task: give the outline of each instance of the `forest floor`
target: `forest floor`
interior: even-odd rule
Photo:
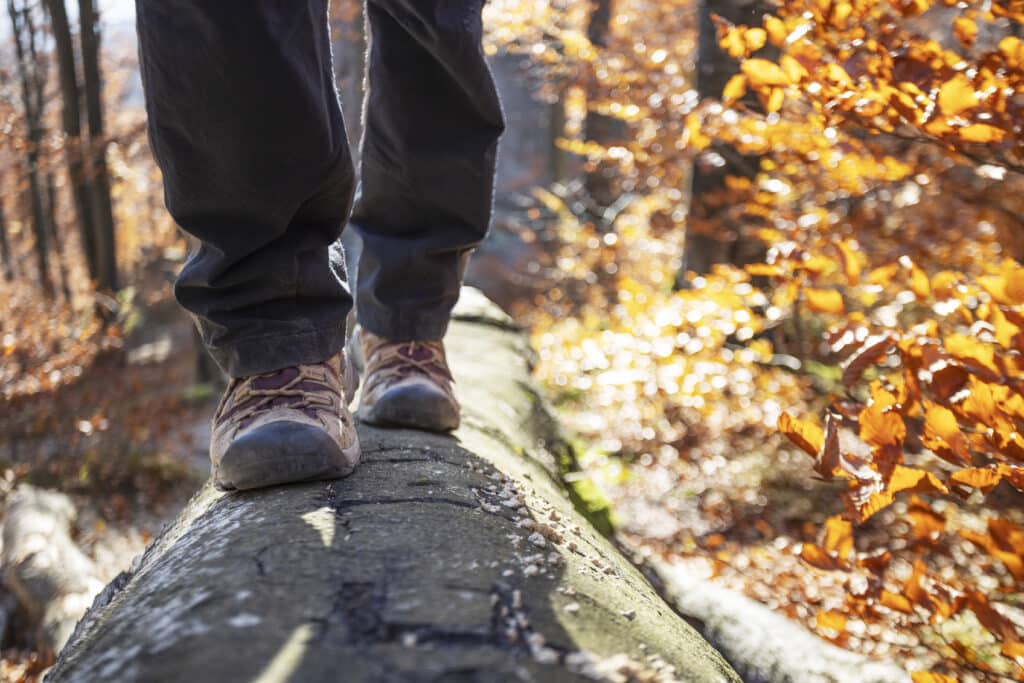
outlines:
[[[208,474],[207,445],[209,419],[218,397],[218,388],[196,383],[192,324],[167,295],[151,300],[125,337],[89,339],[93,353],[57,354],[70,360],[61,367],[46,365],[44,374],[56,386],[0,397],[4,429],[0,431],[0,501],[21,482],[62,491],[75,503],[78,514],[75,541],[95,564],[101,581],[107,582],[129,566],[166,522],[173,518]],[[51,663],[32,650],[28,632],[19,627],[24,615],[12,614],[0,658],[0,680],[31,683]],[[36,375],[27,367],[23,377]]]

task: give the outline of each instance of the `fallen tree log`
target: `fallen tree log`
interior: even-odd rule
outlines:
[[[4,512],[0,560],[5,584],[16,598],[34,635],[38,649],[46,656],[51,656],[62,648],[86,608],[102,587],[94,564],[77,546],[71,538],[71,529],[76,517],[75,506],[67,495],[22,484],[11,495]]]
[[[46,681],[90,681],[470,681],[677,680],[703,682],[739,680],[723,658],[664,603],[636,569],[572,506],[560,475],[563,441],[528,377],[528,347],[506,318],[470,291],[459,310],[447,340],[465,422],[454,438],[411,431],[360,428],[365,461],[349,479],[228,495],[205,486],[135,565],[104,590],[77,628]]]
[[[892,662],[874,660],[828,643],[790,619],[745,596],[705,580],[688,575],[682,567],[652,558],[649,562],[664,586],[663,594],[719,650],[741,676],[745,683],[910,683],[910,676],[903,668]]]

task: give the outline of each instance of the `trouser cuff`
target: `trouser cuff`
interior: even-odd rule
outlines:
[[[209,349],[210,354],[222,369],[231,377],[238,378],[267,373],[301,364],[320,363],[340,353],[345,344],[345,319],[327,327],[292,333],[276,334],[241,340],[224,347]]]

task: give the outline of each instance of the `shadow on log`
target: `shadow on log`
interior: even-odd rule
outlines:
[[[559,457],[565,446],[528,377],[529,348],[507,319],[471,290],[466,293],[446,341],[465,412],[464,425],[453,438],[410,431],[360,428],[365,461],[348,480],[233,494],[203,488],[129,572],[107,587],[78,627],[46,681],[521,681],[630,680],[739,681],[722,657],[663,602],[635,568],[572,506],[560,475]]]

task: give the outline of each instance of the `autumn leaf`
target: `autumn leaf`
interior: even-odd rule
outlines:
[[[741,67],[742,73],[746,76],[751,87],[757,88],[770,87],[776,87],[788,85],[789,79],[781,67],[775,63],[764,59],[755,58],[744,61]]]
[[[990,555],[1001,562],[1016,580],[1024,582],[1024,530],[1001,518],[991,518],[988,524],[988,533],[984,534],[966,529],[959,532],[962,537],[983,549]]]
[[[1008,66],[1012,68],[1019,68],[1024,67],[1024,41],[1015,36],[1007,36],[1000,41],[998,45],[998,50],[1000,54],[1006,61]]]
[[[858,418],[861,439],[873,447],[901,446],[906,436],[906,426],[901,416],[893,410],[888,410],[877,403],[873,403],[862,410]]]
[[[996,143],[1001,141],[1006,137],[1007,131],[988,124],[980,123],[974,123],[954,130],[960,139],[966,142],[985,144],[988,143]]]
[[[1017,641],[1007,641],[1002,644],[1001,648],[1001,652],[1005,657],[1020,659],[1024,659],[1024,643]]]
[[[969,590],[965,595],[968,607],[985,627],[1003,641],[1015,642],[1019,640],[1013,623],[994,609],[985,594],[975,590]]]
[[[837,413],[829,412],[826,416],[824,439],[820,451],[816,454],[814,468],[817,473],[827,480],[831,479],[841,472],[841,467],[839,447],[838,426],[841,418]]]
[[[724,88],[722,93],[723,103],[730,104],[740,99],[745,95],[747,88],[747,81],[745,76],[741,74],[736,74],[729,79]]]
[[[915,468],[897,465],[886,489],[894,493],[912,491],[916,493],[948,493],[947,488],[935,475],[927,471]]]
[[[946,335],[943,341],[943,347],[956,359],[977,371],[981,369],[988,371],[984,378],[990,381],[997,381],[1001,378],[1002,373],[995,359],[995,348],[990,344],[984,343],[973,337],[957,333]]]
[[[848,240],[844,240],[836,243],[837,248],[839,249],[843,265],[844,274],[848,285],[853,286],[859,282],[862,270],[861,267],[861,255],[857,248]]]
[[[821,313],[828,313],[836,315],[842,315],[845,311],[845,307],[842,296],[837,290],[826,289],[808,288],[804,290],[808,307],[813,311]]]
[[[843,372],[842,379],[843,385],[850,389],[859,380],[867,369],[881,361],[896,344],[896,340],[891,334],[885,333],[867,338],[853,355],[847,358],[840,366]]]
[[[865,521],[881,510],[891,505],[895,500],[896,495],[903,492],[924,493],[947,493],[948,489],[937,477],[928,471],[896,464],[892,474],[882,490],[870,494],[865,501],[856,506],[860,522]]]
[[[968,78],[962,74],[958,74],[941,85],[939,90],[938,99],[939,108],[944,115],[952,117],[974,107],[977,103],[974,86]]]
[[[957,38],[965,47],[969,48],[973,46],[978,34],[978,28],[975,21],[966,17],[956,17],[953,21],[953,30],[954,34]]]
[[[809,73],[796,59],[789,55],[785,54],[780,58],[779,65],[786,74],[791,83],[799,83],[804,79],[809,77]]]
[[[946,519],[944,515],[938,512],[926,501],[918,496],[913,495],[907,509],[907,514],[912,526],[912,536],[919,541],[934,542],[946,529]]]
[[[822,429],[812,423],[794,418],[784,411],[778,418],[777,427],[790,441],[813,457],[817,456],[824,443],[824,434]]]
[[[913,609],[909,600],[905,597],[887,590],[882,590],[879,600],[880,604],[888,608],[902,613],[909,614],[913,614]]]
[[[849,556],[853,549],[852,524],[836,514],[825,521],[825,534],[823,542],[823,549],[840,560],[845,561]]]
[[[957,679],[951,676],[946,675],[933,672],[919,671],[911,672],[912,683],[958,683]]]
[[[925,405],[925,419],[924,432],[922,440],[925,446],[935,451],[941,451],[966,464],[970,464],[970,455],[968,443],[960,429],[956,416],[951,409],[928,401]]]
[[[777,17],[769,14],[765,16],[763,24],[770,42],[776,47],[782,47],[787,40],[788,32],[783,21]]]
[[[801,548],[799,557],[806,563],[817,568],[825,570],[834,570],[842,568],[842,563],[836,558],[829,554],[823,549],[813,544],[804,543]]]
[[[816,625],[819,630],[825,630],[840,633],[845,630],[847,622],[847,617],[840,612],[833,610],[819,610],[816,614]]]
[[[744,270],[749,274],[753,276],[776,277],[780,277],[786,275],[786,270],[778,265],[763,263],[757,263],[744,266]]]
[[[997,465],[999,466],[967,468],[956,471],[949,478],[950,482],[964,485],[979,489],[986,494],[992,490],[1006,476],[1005,465]]]

